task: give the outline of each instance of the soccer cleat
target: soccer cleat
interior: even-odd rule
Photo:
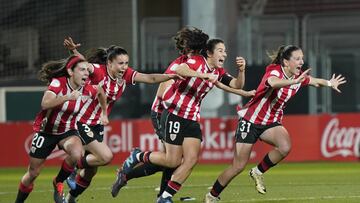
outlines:
[[[129,156],[124,162],[122,168],[122,172],[126,174],[128,174],[139,162],[136,157],[136,154],[140,153],[142,151],[138,148],[134,148],[131,152]]]
[[[250,177],[254,180],[255,184],[255,187],[257,191],[261,194],[265,194],[266,193],[266,189],[264,184],[263,175],[258,175],[260,174],[255,173],[254,169],[251,169],[249,173]]]
[[[69,193],[68,193],[65,199],[66,201],[66,203],[76,203],[75,197],[74,197]]]
[[[77,174],[77,170],[75,167],[75,169],[66,180],[66,182],[68,186],[71,190],[75,190],[76,188],[76,179],[75,179]]]
[[[161,196],[157,199],[157,203],[173,203],[172,199],[171,198],[171,197],[164,198]]]
[[[220,198],[219,197],[215,197],[209,193],[208,192],[205,196],[204,203],[216,203],[220,201]]]
[[[118,194],[121,188],[127,184],[126,176],[125,175],[120,168],[119,170],[118,168],[117,172],[117,176],[115,182],[113,183],[111,191],[112,197],[116,197]]]
[[[55,183],[55,179],[53,182],[54,191],[53,196],[55,203],[67,203],[64,197],[63,190],[64,187],[62,182]]]

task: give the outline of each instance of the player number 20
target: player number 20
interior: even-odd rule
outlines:
[[[169,133],[179,133],[180,127],[180,122],[176,121],[175,122],[171,121],[169,121]]]
[[[39,136],[39,135],[37,132],[34,136],[32,143],[32,146],[36,146],[34,147],[39,148],[43,145],[45,138],[43,136]]]

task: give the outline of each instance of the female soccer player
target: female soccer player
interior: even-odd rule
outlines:
[[[63,161],[61,169],[53,181],[54,191],[54,199],[56,203],[63,202],[63,182],[72,172],[77,161],[81,159],[83,152],[81,142],[78,136],[78,132],[76,128],[76,117],[80,109],[85,105],[87,101],[97,97],[101,102],[105,121],[106,119],[106,104],[105,95],[100,87],[90,85],[86,82],[89,76],[89,72],[87,66],[87,62],[79,57],[75,56],[71,56],[67,60],[53,61],[44,64],[40,72],[40,79],[48,83],[48,88],[45,92],[41,104],[42,110],[36,116],[33,128],[35,132],[32,142],[30,153],[30,163],[27,171],[21,180],[16,200],[17,203],[24,202],[33,188],[33,183],[40,173],[42,167],[47,157],[52,151],[57,146],[68,154],[68,157]]]
[[[208,203],[218,202],[220,194],[233,178],[243,171],[248,161],[253,146],[259,139],[275,147],[271,151],[267,153],[261,163],[250,170],[250,176],[255,182],[256,189],[260,194],[265,194],[266,192],[262,174],[285,158],[288,154],[291,148],[291,143],[289,134],[285,128],[281,124],[284,109],[289,99],[296,94],[300,87],[308,85],[316,87],[330,87],[339,92],[338,86],[347,82],[341,75],[335,76],[335,73],[330,80],[315,78],[308,75],[309,69],[303,72],[301,70],[304,63],[302,50],[296,46],[290,45],[280,47],[276,55],[272,59],[272,63],[266,67],[266,71],[257,89],[256,94],[238,113],[240,116],[237,129],[235,136],[236,140],[233,163],[220,174],[209,193],[205,197],[205,202]]]
[[[126,85],[138,82],[147,83],[158,83],[178,78],[176,74],[144,74],[136,71],[129,67],[129,57],[126,50],[118,46],[112,46],[107,49],[98,48],[88,56],[88,61],[91,63],[89,67],[90,73],[90,82],[93,84],[101,84],[106,94],[108,103],[107,112],[110,113],[115,101],[119,99],[125,90]],[[77,167],[82,169],[76,178],[76,186],[72,188],[66,198],[69,203],[75,202],[75,198],[78,196],[89,186],[93,176],[95,176],[98,166],[106,165],[111,161],[113,156],[112,153],[108,147],[103,141],[103,133],[104,127],[99,118],[99,104],[97,100],[91,100],[81,110],[78,116],[78,126],[81,140],[82,140],[86,152],[86,155],[78,162]],[[70,38],[64,40],[65,46],[79,56],[84,57],[75,49],[79,46],[74,43],[72,39]]]
[[[162,193],[157,202],[162,203],[172,202],[172,197],[180,188],[190,174],[198,159],[202,137],[199,121],[200,117],[199,113],[201,101],[205,96],[215,85],[219,81],[226,85],[237,89],[242,88],[244,81],[244,68],[243,63],[239,63],[239,73],[237,78],[232,77],[226,72],[222,66],[227,55],[223,41],[218,39],[213,39],[208,42],[204,48],[203,56],[196,53],[184,63],[175,68],[175,72],[186,79],[177,81],[167,88],[162,99],[165,109],[161,116],[161,125],[163,132],[166,152],[149,152],[151,151],[142,152],[137,149],[131,152],[130,156],[125,161],[123,165],[123,170],[125,174],[129,173],[138,162],[151,163],[162,166],[172,168],[178,167],[173,174],[164,192]]]

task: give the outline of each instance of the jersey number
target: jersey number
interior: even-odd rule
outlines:
[[[180,127],[180,122],[176,121],[175,122],[171,121],[169,121],[169,133],[175,133],[175,134],[179,133]]]
[[[38,148],[42,147],[43,143],[44,143],[45,139],[43,136],[39,136],[39,135],[37,132],[34,136],[32,143],[32,146],[36,146],[34,147]]]
[[[91,130],[88,125],[84,124],[81,125],[84,127],[84,132],[88,135],[86,136],[93,137],[94,135],[94,134]]]
[[[239,125],[239,129],[241,132],[245,132],[244,131],[246,127],[246,132],[249,133],[250,129],[251,123],[244,120],[241,120],[241,124]]]

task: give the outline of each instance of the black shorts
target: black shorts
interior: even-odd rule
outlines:
[[[202,132],[200,126],[198,122],[180,117],[168,112],[167,110],[164,110],[161,117],[161,122],[162,130],[164,137],[164,141],[167,143],[175,145],[182,145],[183,141],[185,137],[190,137],[200,139],[202,142]]]
[[[34,134],[29,154],[30,156],[35,158],[44,159],[49,156],[49,155],[54,149],[59,142],[64,139],[71,136],[78,136],[78,131],[76,130],[71,130],[59,135],[55,135],[42,132],[38,132]]]
[[[79,136],[81,140],[83,145],[87,145],[93,141],[96,140],[99,142],[102,142],[103,140],[104,130],[104,126],[100,124],[94,125],[95,126],[85,124],[78,122],[77,123],[78,130],[79,132]]]
[[[152,109],[151,111],[151,118],[152,124],[154,128],[156,133],[160,140],[163,140],[164,138],[161,128],[160,121],[161,123],[161,113],[153,111]]]
[[[282,125],[279,123],[273,123],[269,125],[262,125],[254,124],[242,118],[240,118],[238,122],[238,124],[237,129],[235,134],[236,142],[239,143],[246,143],[253,144],[257,142],[263,132],[268,129],[277,126]]]

